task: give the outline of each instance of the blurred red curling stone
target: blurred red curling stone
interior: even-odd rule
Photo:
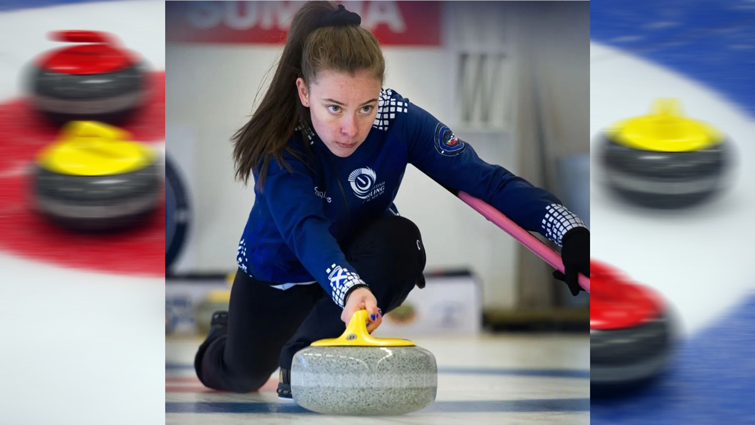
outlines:
[[[44,53],[35,60],[30,73],[29,89],[36,108],[57,123],[62,123],[73,120],[120,122],[145,102],[147,95],[146,67],[139,55],[121,47],[116,37],[108,33],[95,31],[56,31],[48,34],[49,39],[78,44],[57,49]]]
[[[590,324],[591,346],[591,395],[600,396],[638,387],[647,383],[663,371],[671,354],[672,342],[672,329],[667,305],[654,289],[632,282],[625,274],[603,263],[591,260],[591,279],[592,283]]]

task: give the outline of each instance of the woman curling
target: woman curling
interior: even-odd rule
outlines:
[[[458,139],[448,127],[395,91],[382,87],[386,65],[377,39],[360,25],[360,16],[330,2],[308,2],[294,16],[283,53],[268,90],[248,123],[233,136],[236,177],[246,183],[252,176],[255,182],[255,201],[238,247],[237,261],[239,267],[232,289],[229,311],[214,313],[211,330],[195,356],[195,370],[206,387],[224,391],[247,392],[259,389],[280,366],[279,397],[291,398],[289,372],[294,354],[316,340],[340,336],[355,310],[366,309],[370,314],[369,332],[381,325],[382,315],[399,306],[415,286],[424,287],[422,273],[427,259],[418,227],[399,214],[393,202],[408,164],[412,164],[435,181],[452,190],[466,192],[489,203],[527,230],[538,232],[561,246],[565,272],[556,276],[567,283],[575,296],[579,291],[578,272],[589,276],[589,230],[556,197],[502,168],[482,161],[468,143]]]

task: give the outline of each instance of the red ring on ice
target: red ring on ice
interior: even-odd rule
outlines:
[[[37,261],[75,268],[112,273],[147,276],[164,276],[164,228],[165,224],[164,199],[142,225],[125,232],[109,234],[82,234],[69,231],[51,223],[44,217],[32,209],[28,174],[33,160],[38,151],[56,138],[59,129],[37,113],[28,98],[17,98],[0,104],[0,186],[0,250]],[[165,105],[165,72],[147,73],[150,84],[150,98],[148,104],[135,111],[133,116],[121,126],[131,133],[134,140],[145,142],[163,142],[165,131],[164,111]]]

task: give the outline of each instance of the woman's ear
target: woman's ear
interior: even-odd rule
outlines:
[[[304,107],[309,107],[310,105],[308,92],[306,82],[301,78],[297,78],[296,83],[297,88],[297,92],[299,96],[301,102]]]

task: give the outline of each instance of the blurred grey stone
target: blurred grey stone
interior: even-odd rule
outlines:
[[[70,175],[51,171],[35,165],[33,178],[34,202],[35,208],[63,226],[73,230],[90,231],[114,230],[129,227],[142,221],[158,204],[161,193],[161,183],[160,168],[153,162],[142,168],[131,172],[111,175],[93,176]]]

